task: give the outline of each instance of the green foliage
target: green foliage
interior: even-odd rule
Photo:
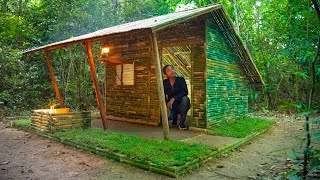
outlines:
[[[320,120],[319,116],[318,118],[315,117],[310,120],[311,128],[310,132],[311,136],[311,141],[313,145],[312,147],[311,145],[309,161],[310,162],[309,173],[310,174],[317,173],[315,172],[319,173],[320,169],[320,147],[316,145],[320,143]]]
[[[31,126],[32,124],[30,119],[21,119],[13,121],[14,126],[19,127],[27,128],[27,129],[31,128]]]
[[[302,105],[300,104],[295,103],[286,101],[282,101],[280,105],[277,106],[278,111],[279,110],[283,110],[288,113],[295,113],[301,110],[302,109]]]
[[[258,98],[255,92],[250,95],[255,104],[261,101],[260,105],[270,110],[275,109],[282,101],[295,102],[306,105],[308,94],[307,88],[310,87],[310,63],[314,56],[319,28],[316,14],[309,1],[287,0],[276,1],[272,0],[265,0],[258,4],[256,0],[239,1],[227,0],[118,0],[111,1],[59,0],[54,1],[50,0],[24,1],[0,0],[0,72],[1,76],[0,83],[0,102],[4,102],[5,108],[17,111],[29,110],[38,106],[46,106],[49,99],[55,97],[43,54],[35,54],[21,58],[21,51],[76,36],[84,34],[115,25],[176,11],[178,6],[192,4],[199,7],[218,2],[223,3],[234,22],[239,22],[240,35],[247,45],[260,72],[266,84],[264,91],[260,93]],[[95,107],[94,95],[89,72],[86,62],[85,50],[81,45],[67,48],[58,52],[53,51],[52,56],[58,83],[67,105],[75,109],[89,109]],[[319,63],[316,63],[316,88],[315,97],[319,97],[319,86],[320,72]],[[102,73],[101,64],[97,62],[98,68],[98,73]],[[312,101],[315,106],[320,107],[320,101]],[[101,83],[103,76],[99,76]]]
[[[319,29],[317,17],[310,1],[284,0],[277,1],[269,0],[263,1],[259,4],[254,0],[246,1],[233,1],[237,4],[229,3],[232,1],[227,2],[227,9],[233,19],[238,19],[240,26],[240,35],[247,45],[260,72],[266,84],[263,94],[267,108],[272,110],[280,104],[282,100],[292,101],[307,104],[308,91],[305,89],[311,85],[310,76],[310,63],[313,59],[316,51],[316,45]],[[235,7],[237,7],[238,17],[233,16]],[[319,101],[314,101],[314,104],[319,104]],[[319,98],[319,92],[315,94]]]
[[[306,160],[307,164],[306,166],[307,170],[306,178],[308,179],[312,177],[319,177],[320,167],[320,152],[319,148],[320,136],[320,118],[316,116],[314,116],[313,117],[314,113],[310,112],[304,112],[303,114],[307,116],[312,116],[313,116],[309,121],[308,121],[310,129],[307,132],[305,129],[305,135],[310,134],[311,138],[311,143],[309,147],[307,146],[302,146],[302,149],[298,150],[304,152],[302,153],[296,152],[292,152],[289,157],[291,159],[294,161],[294,168],[286,173],[285,176],[286,177],[290,179],[301,179],[303,172],[304,163],[304,159],[299,158],[303,154],[307,161]],[[307,144],[308,139],[304,137],[303,144]]]
[[[48,107],[49,99],[56,99],[52,86],[43,52],[22,57],[21,51],[72,37],[88,33],[104,28],[157,15],[166,14],[175,11],[177,4],[193,2],[191,0],[187,1],[175,0],[139,0],[135,1],[123,0],[108,1],[100,0],[95,1],[73,0],[64,1],[60,0],[55,1],[49,0],[25,1],[0,0],[0,72],[1,76],[0,81],[0,95],[1,109],[4,110],[6,116],[15,114],[32,109]],[[90,70],[87,63],[87,57],[85,48],[81,45],[77,45],[60,50],[50,52],[53,62],[59,88],[67,106],[73,109],[92,109],[96,107],[94,91],[90,74]],[[103,72],[101,63],[96,62],[97,70],[101,88],[103,88]],[[209,3],[203,0],[194,1],[199,6]],[[99,43],[95,43],[93,49],[99,49]],[[93,52],[96,57],[99,52]]]
[[[249,99],[254,100],[258,98],[259,94],[259,93],[254,91],[251,89],[250,88],[249,95]]]
[[[233,121],[228,122],[224,121],[210,127],[209,129],[209,133],[213,135],[226,136],[231,137],[242,138],[246,136],[256,132],[260,132],[271,127],[273,123],[273,121],[260,118],[252,117],[243,117],[243,118]]]

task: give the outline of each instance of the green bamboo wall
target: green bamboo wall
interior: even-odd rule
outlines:
[[[222,33],[214,22],[212,22],[211,18],[207,18],[206,37],[206,81],[207,109],[206,107],[207,115],[207,126],[218,121],[234,119],[236,117],[246,114],[248,111],[248,82],[243,74],[241,66],[238,63],[237,57],[234,53],[227,40],[224,38]]]

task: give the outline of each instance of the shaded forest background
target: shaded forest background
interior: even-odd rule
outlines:
[[[124,23],[195,7],[199,7],[219,2],[224,4],[240,35],[247,46],[265,82],[265,86],[262,91],[250,93],[251,110],[260,110],[264,111],[290,109],[294,112],[301,107],[307,107],[312,84],[311,71],[312,62],[315,58],[319,33],[319,22],[311,1],[289,0],[158,0],[97,0],[93,1],[77,0],[0,0],[0,109],[4,115],[20,114],[34,108],[49,108],[49,101],[55,97],[47,67],[45,61],[44,54],[38,53],[27,56],[22,56],[22,51],[24,50],[88,33],[104,28]],[[53,52],[53,63],[59,86],[67,107],[74,109],[94,109],[96,104],[85,47],[80,45],[76,45]],[[312,102],[314,107],[319,109],[320,105],[320,63],[319,60],[316,64],[316,76],[315,91]],[[102,64],[97,62],[98,68],[98,75],[102,85],[103,75]]]

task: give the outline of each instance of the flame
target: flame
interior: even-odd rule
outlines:
[[[49,113],[51,114],[56,113],[56,109],[55,108],[56,104],[51,104],[50,107]]]

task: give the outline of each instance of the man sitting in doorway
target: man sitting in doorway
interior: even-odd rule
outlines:
[[[167,110],[169,115],[169,119],[172,119],[172,126],[177,126],[177,118],[179,113],[180,115],[179,129],[182,129],[187,130],[189,127],[185,125],[186,117],[187,113],[190,108],[190,100],[188,96],[188,91],[186,82],[184,78],[182,77],[177,77],[176,74],[175,70],[172,65],[165,65],[163,68],[163,73],[166,75],[167,79],[163,80],[164,92],[166,99]]]

